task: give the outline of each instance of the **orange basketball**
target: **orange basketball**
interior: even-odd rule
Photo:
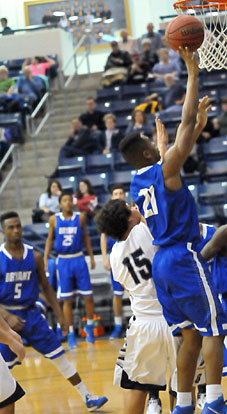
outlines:
[[[165,35],[166,44],[174,50],[178,50],[179,47],[185,47],[187,46],[190,52],[194,52],[200,47],[203,42],[204,38],[204,29],[202,23],[198,19],[193,16],[189,15],[179,15],[169,22],[166,28]]]

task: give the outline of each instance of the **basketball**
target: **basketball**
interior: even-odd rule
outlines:
[[[179,15],[169,22],[166,28],[165,35],[165,40],[167,45],[174,50],[177,51],[179,47],[188,47],[189,51],[192,52],[196,51],[201,45],[204,39],[204,29],[202,23],[198,19],[193,16],[187,15]]]

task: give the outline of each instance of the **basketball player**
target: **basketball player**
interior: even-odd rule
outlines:
[[[97,397],[89,394],[77,371],[64,355],[65,352],[56,335],[48,325],[45,318],[42,317],[39,309],[35,306],[35,302],[38,296],[40,284],[50,305],[55,312],[61,325],[63,334],[67,334],[67,326],[65,322],[64,316],[53,291],[47,280],[45,273],[43,260],[40,254],[34,251],[31,246],[23,244],[21,239],[22,235],[22,226],[17,212],[9,212],[1,215],[1,224],[3,233],[6,239],[6,243],[1,246],[0,253],[0,314],[8,323],[12,329],[19,332],[21,336],[25,338],[31,346],[46,357],[50,359],[63,376],[73,385],[80,394],[89,411],[93,411],[102,406],[107,401],[107,397]],[[20,362],[14,351],[4,344],[0,344],[0,351],[9,368],[11,368]]]
[[[111,200],[101,209],[96,218],[97,228],[117,241],[113,246],[110,256],[110,261],[114,279],[121,283],[129,293],[133,315],[130,321],[130,325],[126,334],[126,343],[121,350],[115,369],[114,383],[127,390],[124,394],[124,414],[143,414],[148,391],[156,392],[158,400],[158,391],[166,389],[166,370],[169,363],[171,373],[175,370],[176,362],[177,340],[175,344],[172,333],[163,316],[161,305],[158,301],[154,284],[152,278],[152,263],[155,252],[155,248],[152,244],[153,239],[148,228],[141,220],[141,215],[135,207],[130,207],[122,200]]]
[[[15,410],[15,402],[21,398],[25,393],[21,387],[15,380],[12,376],[4,360],[0,353],[0,374],[1,378],[0,383],[0,414],[14,414]],[[20,361],[22,361],[25,355],[25,350],[21,339],[19,335],[11,329],[7,323],[0,317],[0,342],[1,342],[9,346],[11,350],[15,353]]]
[[[190,55],[189,50],[180,48],[180,54],[186,65],[188,73],[187,90],[182,112],[182,120],[177,132],[175,143],[165,154],[162,163],[158,152],[148,138],[139,133],[131,133],[122,140],[119,147],[125,160],[139,170],[132,179],[131,188],[131,194],[141,213],[145,217],[151,233],[154,238],[153,244],[160,246],[154,258],[152,271],[158,297],[163,308],[164,315],[169,325],[173,327],[177,326],[181,328],[183,340],[177,356],[178,382],[177,404],[174,410],[174,414],[192,414],[194,410],[191,392],[198,357],[202,344],[203,356],[205,361],[207,385],[206,389],[207,403],[202,414],[207,413],[210,409],[219,412],[227,412],[222,393],[221,380],[223,361],[223,341],[227,331],[226,326],[227,318],[224,313],[212,282],[208,267],[197,252],[197,245],[200,240],[199,226],[195,203],[191,194],[186,185],[181,181],[180,170],[191,151],[196,140],[206,124],[209,107],[209,100],[203,100],[198,107],[198,67],[195,54]],[[157,119],[156,123],[158,135],[160,133],[161,121]]]
[[[73,321],[73,297],[76,291],[84,297],[87,319],[87,324],[85,328],[87,342],[94,344],[93,321],[94,306],[90,278],[87,264],[82,250],[85,245],[91,260],[91,269],[95,269],[95,263],[92,249],[90,239],[87,233],[86,224],[86,217],[84,214],[73,212],[73,199],[71,194],[64,190],[59,197],[59,203],[62,213],[58,213],[50,217],[49,222],[49,233],[46,242],[44,257],[45,268],[48,268],[48,258],[54,243],[54,248],[58,255],[57,261],[58,283],[58,298],[63,300],[63,310],[66,321],[69,327],[68,342],[69,350],[78,345],[76,339],[74,332]]]
[[[110,271],[111,280],[113,293],[113,298],[114,320],[114,329],[110,335],[109,339],[113,339],[120,338],[122,334],[122,298],[124,291],[124,289],[120,283],[114,280],[107,252],[110,254],[113,246],[115,242],[111,237],[104,235],[106,234],[102,232],[100,240],[101,250],[103,258],[104,266],[106,270]],[[111,199],[120,199],[125,200],[126,196],[124,188],[122,185],[116,184],[111,189]]]

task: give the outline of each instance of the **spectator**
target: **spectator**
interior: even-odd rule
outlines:
[[[48,185],[47,189],[45,193],[41,194],[39,201],[40,219],[40,221],[44,222],[48,222],[50,216],[60,211],[59,204],[59,197],[62,191],[61,185],[59,181],[54,179],[48,183]]]
[[[51,14],[51,10],[46,10],[42,19],[42,24],[47,24],[45,25],[51,24],[55,21],[54,20]]]
[[[125,51],[120,50],[118,42],[112,40],[111,44],[112,51],[107,60],[105,67],[105,71],[103,75],[103,86],[109,86],[115,84],[123,83],[127,81],[128,74],[128,70],[132,63],[132,60],[129,53]]]
[[[95,208],[96,208],[98,204],[98,200],[93,189],[91,184],[89,180],[85,179],[81,179],[79,183],[76,194],[74,194],[73,198],[73,202],[75,206],[79,209],[80,212],[85,213],[89,217],[93,217],[95,213]]]
[[[139,110],[144,112],[147,114],[154,114],[154,113],[159,111],[162,110],[162,106],[160,102],[160,98],[157,93],[154,93],[150,95],[146,97],[145,96],[144,102],[136,106],[135,110]]]
[[[120,142],[123,137],[119,130],[117,129],[116,128],[116,116],[113,114],[111,114],[110,113],[105,115],[103,119],[104,119],[105,126],[106,128],[102,135],[101,140],[101,147],[103,154],[107,154],[113,151],[117,151]]]
[[[80,115],[80,120],[83,124],[85,126],[89,128],[89,129],[93,131],[98,129],[103,131],[104,127],[103,118],[104,113],[96,109],[96,102],[94,98],[92,97],[88,97],[86,101],[87,109],[88,110]]]
[[[160,62],[154,65],[153,70],[153,72],[156,82],[164,84],[165,82],[165,77],[168,73],[176,78],[178,78],[180,71],[180,67],[178,63],[178,62],[169,60],[169,54],[168,49],[164,48],[160,50]]]
[[[110,19],[112,15],[112,13],[108,6],[106,4],[105,6],[104,4],[103,9],[101,13],[101,17],[105,20],[106,19]]]
[[[183,84],[179,82],[176,83],[176,79],[174,75],[170,74],[166,74],[164,78],[165,85],[166,85],[168,89],[163,95],[163,108],[167,108],[173,105],[183,105],[185,98],[185,86],[181,85]]]
[[[31,58],[33,59],[29,58],[25,59],[25,60],[22,66],[22,70],[25,66],[29,65],[31,69],[32,73],[33,76],[44,75],[46,75],[46,70],[55,65],[55,61],[52,59],[48,57],[44,57],[46,58],[35,56],[37,57]],[[30,64],[28,63],[31,62]]]
[[[28,66],[24,66],[23,71],[23,76],[20,76],[17,82],[16,87],[17,92],[22,95],[26,98],[26,96],[29,100],[29,101],[33,106],[37,104],[41,98],[42,94],[45,90],[45,87],[42,79],[38,76],[33,76],[32,73],[30,66],[26,65]]]
[[[148,23],[147,26],[147,33],[146,33],[141,37],[141,41],[146,38],[150,39],[151,43],[150,44],[150,50],[152,55],[154,55],[158,52],[162,45],[161,35],[158,33],[154,32],[154,28],[153,23]]]
[[[129,69],[128,79],[127,83],[132,84],[136,84],[144,82],[146,82],[148,75],[150,71],[150,67],[148,63],[144,61],[142,61],[140,54],[136,52],[132,54],[133,62]]]
[[[227,97],[223,97],[221,101],[221,106],[222,110],[220,115],[212,121],[215,129],[218,135],[219,134],[221,136],[227,135]]]
[[[3,35],[7,35],[14,34],[14,31],[8,26],[7,25],[8,22],[6,18],[1,18],[1,25],[3,28],[2,32],[0,33]]]
[[[10,95],[13,93],[14,89],[15,81],[11,78],[9,78],[9,73],[8,69],[5,65],[1,65],[0,68],[0,95]]]
[[[119,43],[119,46],[120,50],[125,51],[126,51],[130,54],[132,54],[137,51],[138,47],[137,42],[137,40],[132,37],[128,35],[128,31],[126,29],[122,29],[120,33],[120,35],[122,39]]]
[[[151,50],[151,40],[148,38],[144,38],[141,43],[142,45],[142,55],[141,53],[142,60],[148,64],[149,64],[150,70],[152,69],[155,64],[159,61],[157,53],[153,53]]]
[[[132,120],[126,131],[126,135],[129,133],[136,131],[138,131],[149,137],[151,137],[152,130],[151,132],[152,126],[151,124],[148,120],[147,122],[147,118],[144,112],[140,110],[136,109],[138,110],[134,110],[132,116]]]

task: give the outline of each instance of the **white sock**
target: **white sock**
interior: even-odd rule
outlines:
[[[192,405],[192,393],[190,392],[177,392],[177,406],[184,407]]]
[[[61,328],[61,326],[59,322],[57,322],[57,328]]]
[[[211,403],[217,399],[221,396],[223,395],[222,387],[221,384],[214,384],[210,385],[206,385],[206,401],[207,403]]]
[[[93,319],[87,319],[87,325],[93,325]]]
[[[81,396],[84,402],[86,402],[86,397],[89,393],[84,383],[83,382],[82,380],[80,383],[74,386],[78,392]]]
[[[114,320],[115,325],[121,325],[122,327],[122,317],[118,316],[116,316],[115,315]]]
[[[74,330],[73,325],[70,325],[69,328],[69,332],[71,332],[69,333],[74,332]]]

